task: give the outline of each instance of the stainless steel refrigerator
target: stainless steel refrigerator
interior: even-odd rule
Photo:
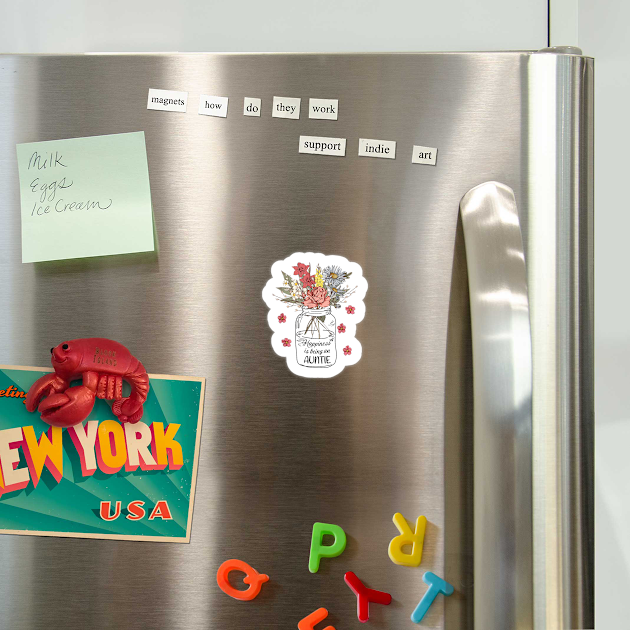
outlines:
[[[593,61],[574,48],[532,52],[409,54],[263,54],[7,55],[0,57],[0,304],[0,364],[46,366],[50,347],[69,337],[109,337],[131,347],[150,373],[206,376],[206,396],[191,541],[189,545],[0,535],[0,628],[94,628],[291,628],[321,605],[331,612],[325,623],[341,630],[358,626],[355,597],[342,579],[351,570],[371,587],[392,593],[392,605],[371,607],[369,624],[376,628],[415,628],[409,617],[426,589],[421,576],[428,569],[454,585],[454,595],[436,599],[420,627],[482,630],[585,628],[593,626],[593,207]],[[157,245],[153,253],[22,264],[16,143],[131,132],[145,132]],[[362,359],[332,378],[302,378],[273,349],[262,292],[273,264],[295,252],[337,254],[359,264],[368,283],[363,321],[356,327]],[[392,514],[428,517],[421,567],[399,567],[388,559],[387,544],[396,534]],[[271,578],[251,603],[230,599],[217,587],[216,570],[227,558],[242,558]],[[307,568],[313,522],[336,523],[348,533],[347,551],[312,575]],[[149,88],[188,91],[188,113],[152,111],[146,107]],[[346,139],[345,157],[299,154],[300,136]],[[396,141],[395,160],[359,156],[359,138]],[[226,118],[197,115],[197,103],[203,94],[229,97]],[[309,119],[308,98],[338,99],[338,120]],[[302,98],[299,120],[272,117],[273,96]],[[413,146],[437,148],[435,164],[412,163]],[[243,116],[244,97],[261,98],[261,116]]]

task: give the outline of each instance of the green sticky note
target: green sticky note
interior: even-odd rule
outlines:
[[[17,153],[21,200],[22,236],[22,263],[154,251],[152,208],[144,132],[129,133],[18,144]]]

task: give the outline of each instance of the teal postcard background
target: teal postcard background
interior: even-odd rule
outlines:
[[[141,421],[150,426],[153,422],[172,423],[181,425],[174,439],[182,446],[184,464],[178,471],[164,470],[126,472],[124,468],[112,476],[97,469],[93,476],[83,477],[79,457],[67,430],[63,431],[63,476],[59,484],[45,466],[36,489],[31,482],[21,490],[0,495],[0,530],[18,530],[25,533],[85,534],[91,537],[141,536],[176,539],[187,542],[189,513],[192,509],[197,435],[201,430],[200,410],[202,406],[203,380],[179,380],[175,377],[151,378],[149,392]],[[37,438],[50,427],[39,418],[39,412],[30,413],[25,409],[24,398],[2,396],[0,400],[0,430],[17,427],[33,426]],[[11,385],[25,392],[45,371],[30,369],[2,368],[0,372],[0,392]],[[99,515],[100,501],[112,501],[112,513],[118,500],[122,503],[122,515],[114,521],[103,521]],[[97,399],[88,420],[102,421],[115,418],[107,401]],[[142,520],[134,521],[125,518],[127,505],[134,500],[145,501],[146,516]],[[167,500],[173,520],[148,519],[151,510],[158,500]],[[28,466],[21,447],[19,468]]]

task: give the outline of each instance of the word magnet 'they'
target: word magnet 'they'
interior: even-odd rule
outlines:
[[[396,513],[393,517],[393,521],[400,532],[400,535],[395,537],[389,544],[388,553],[390,558],[395,564],[416,567],[421,563],[424,537],[426,528],[427,519],[423,516],[418,516],[414,534],[402,514]],[[412,550],[410,554],[404,553],[402,548],[406,545],[412,545]]]
[[[344,530],[340,527],[334,524],[314,523],[313,527],[309,561],[309,571],[314,574],[319,570],[320,560],[325,557],[328,558],[336,557],[342,554],[346,546],[346,536]],[[332,545],[323,545],[323,539],[325,535],[330,535],[334,537],[334,541]]]

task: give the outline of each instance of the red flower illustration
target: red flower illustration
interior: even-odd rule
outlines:
[[[284,338],[282,341],[283,346],[286,347],[290,347],[291,345],[291,340],[288,338]]]
[[[308,273],[304,274],[306,275],[301,276],[301,280],[304,287],[311,287],[315,282],[315,277],[311,275]]]
[[[286,322],[286,318],[285,314],[282,314],[278,316],[278,319],[279,323],[284,323]]]
[[[293,266],[294,270],[293,276],[294,275],[298,275],[300,278],[309,272],[309,266],[298,262],[297,266]]]
[[[344,355],[348,356],[349,355],[352,353],[352,350],[350,346],[349,345],[344,348],[343,349]]]
[[[355,307],[353,306],[347,306],[346,309],[347,313],[350,314],[354,314],[355,310]]]
[[[342,322],[337,328],[339,333],[343,333],[346,331],[346,327]]]

